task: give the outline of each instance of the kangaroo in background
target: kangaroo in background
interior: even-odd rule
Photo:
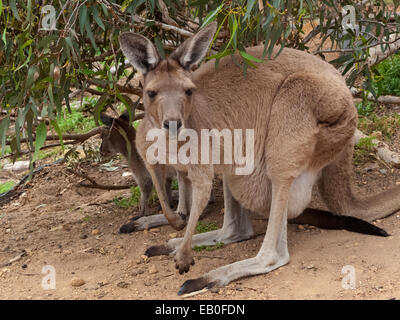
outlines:
[[[187,127],[200,133],[201,129],[248,128],[254,129],[254,170],[248,175],[235,175],[235,164],[169,164],[179,171],[186,171],[191,182],[192,192],[192,204],[184,239],[177,239],[163,247],[173,255],[180,273],[187,272],[194,263],[191,247],[195,243],[214,243],[221,234],[221,230],[228,228],[236,232],[236,239],[246,239],[249,228],[242,227],[247,218],[248,209],[269,217],[265,238],[258,254],[254,257],[217,268],[198,278],[186,281],[177,294],[182,294],[216,286],[222,286],[242,277],[266,273],[290,262],[287,244],[287,220],[298,217],[310,202],[313,185],[317,184],[322,198],[329,209],[336,214],[355,217],[370,221],[387,216],[400,209],[400,186],[363,199],[357,197],[353,191],[351,177],[352,170],[353,138],[357,123],[357,113],[351,94],[339,72],[331,65],[312,55],[301,51],[285,48],[274,58],[258,64],[256,68],[248,68],[246,78],[229,56],[220,59],[217,72],[213,62],[205,63],[192,73],[191,68],[200,63],[205,56],[215,34],[217,23],[212,23],[187,40],[166,59],[162,60],[153,44],[143,36],[132,33],[121,33],[120,38],[121,49],[132,65],[144,75],[143,97],[145,116],[138,128],[136,145],[152,177],[166,218],[177,229],[183,228],[186,224],[182,217],[167,206],[165,187],[160,179],[164,169],[158,165],[152,165],[146,161],[146,150],[152,142],[146,141],[146,133],[153,128],[165,128],[170,121],[179,122],[178,134]],[[226,209],[223,229],[204,234],[193,236],[198,218],[207,204],[214,174],[224,175],[225,187],[234,199],[246,209],[239,213]],[[246,49],[249,54],[263,59],[263,45]],[[225,147],[221,141],[221,151]],[[278,52],[278,47],[272,56]]]
[[[152,180],[150,175],[137,151],[135,143],[136,139],[136,131],[134,127],[129,124],[129,117],[126,111],[117,118],[113,118],[103,113],[100,115],[102,123],[106,126],[106,130],[102,131],[101,136],[102,142],[100,148],[100,153],[104,156],[114,155],[118,153],[122,154],[128,161],[129,167],[140,190],[141,195],[140,200],[140,208],[139,215],[135,217],[128,223],[123,225],[120,229],[120,233],[128,233],[169,224],[164,215],[160,214],[156,215],[149,215],[149,209],[148,204],[151,194],[153,186]],[[177,210],[183,217],[189,214],[190,200],[190,183],[185,174],[177,172],[171,168],[163,178],[164,181],[168,206],[171,208],[173,201],[171,186],[172,177],[177,176],[179,193],[179,198]],[[214,196],[211,192],[210,202],[214,202]],[[130,152],[130,159],[129,156],[127,144],[129,144]]]
[[[129,223],[123,225],[120,229],[120,233],[128,233],[154,227],[168,223],[163,215],[157,215],[149,216],[149,209],[148,205],[153,186],[151,177],[136,149],[135,141],[136,139],[136,132],[133,126],[129,124],[129,117],[126,111],[117,118],[113,118],[103,113],[101,115],[101,119],[107,130],[102,131],[100,138],[102,139],[100,149],[100,153],[104,156],[114,155],[120,153],[128,160],[128,165],[141,192],[140,201],[139,215],[131,220]],[[165,182],[166,193],[169,207],[172,203],[171,178],[167,178]],[[127,143],[130,145],[130,160],[129,157]],[[181,208],[181,211],[186,210]]]

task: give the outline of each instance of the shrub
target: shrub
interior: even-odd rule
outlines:
[[[385,60],[376,66],[375,70],[374,81],[374,88],[378,96],[383,95],[393,95],[400,96],[400,53],[392,57]]]

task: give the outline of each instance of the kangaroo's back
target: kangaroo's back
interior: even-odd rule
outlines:
[[[344,109],[351,108],[350,112],[354,113],[355,108],[352,102],[352,98],[343,78],[333,66],[317,57],[302,51],[286,48],[276,57],[279,48],[275,48],[271,59],[267,59],[262,63],[257,63],[256,68],[248,67],[245,76],[242,69],[235,64],[230,56],[222,58],[218,64],[217,71],[213,60],[204,64],[193,73],[193,81],[203,94],[201,103],[202,107],[193,109],[194,126],[201,126],[205,128],[227,128],[231,127],[240,128],[265,128],[265,123],[268,119],[270,107],[283,83],[291,76],[295,74],[301,75],[304,80],[304,90],[311,94],[310,86],[315,86],[312,98],[316,102],[327,98],[339,100],[347,100],[347,103],[339,105],[332,109],[327,110],[323,102],[312,106],[317,117],[323,122],[336,117],[344,112]],[[246,49],[249,54],[261,59],[263,54],[264,46],[257,46]],[[296,102],[300,100],[305,96],[293,97],[293,107],[296,107]],[[240,57],[236,57],[236,61],[240,61]],[[207,113],[207,117],[201,116]]]

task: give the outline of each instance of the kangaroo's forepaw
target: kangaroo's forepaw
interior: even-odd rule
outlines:
[[[210,282],[204,277],[198,277],[200,278],[192,279],[185,281],[181,287],[178,292],[178,295],[182,295],[202,290],[203,289],[209,289],[215,286],[217,284],[214,282]]]
[[[145,251],[145,255],[149,257],[156,256],[164,255],[168,255],[172,253],[173,249],[169,247],[166,245],[156,245],[150,247]]]
[[[177,254],[175,257],[175,268],[179,270],[179,274],[183,274],[185,271],[185,273],[189,271],[191,265],[194,265],[195,263],[194,259],[192,255],[183,255]]]

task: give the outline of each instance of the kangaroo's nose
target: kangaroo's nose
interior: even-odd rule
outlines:
[[[173,123],[175,122],[176,123],[176,127],[178,131],[182,126],[182,121],[180,120],[165,120],[163,123],[163,127],[168,130],[172,124]]]

